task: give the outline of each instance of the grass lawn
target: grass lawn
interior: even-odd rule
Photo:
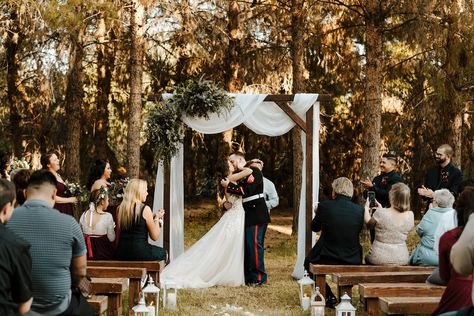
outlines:
[[[265,263],[268,276],[268,284],[258,288],[245,286],[237,287],[215,287],[207,289],[194,289],[178,290],[178,309],[174,311],[160,309],[160,315],[310,315],[309,311],[304,313],[299,306],[298,291],[298,284],[291,276],[296,258],[296,237],[291,236],[291,210],[276,210],[272,215],[272,223],[267,232],[265,242]],[[213,210],[212,202],[187,205],[185,213],[185,248],[187,248],[207,232],[218,219]],[[418,240],[413,230],[409,238],[410,251],[415,246]],[[326,309],[326,315],[335,315],[334,309]],[[367,251],[368,246],[366,241],[363,248]],[[357,299],[353,299],[353,305],[357,306]],[[360,305],[358,313],[362,312]],[[353,297],[358,298],[355,292]],[[353,291],[358,291],[356,286]]]

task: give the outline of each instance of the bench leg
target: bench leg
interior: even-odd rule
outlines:
[[[108,298],[108,306],[107,315],[110,316],[121,316],[121,309],[122,311],[121,304],[121,298],[122,300],[121,294],[117,294],[111,295],[109,293]]]
[[[365,306],[367,315],[372,316],[378,316],[379,312],[379,309],[378,298],[367,298],[366,300],[366,304]]]
[[[338,294],[339,300],[340,300],[342,296],[346,293],[352,300],[352,285],[344,285],[342,286],[338,286]]]
[[[317,287],[319,287],[319,290],[323,297],[326,299],[326,274],[315,274],[316,284]]]
[[[132,309],[138,302],[139,301],[140,283],[141,283],[139,279],[130,279],[129,286],[129,291],[128,308],[128,312],[129,316],[134,316],[134,312]]]

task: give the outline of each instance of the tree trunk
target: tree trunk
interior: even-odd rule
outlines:
[[[78,182],[80,178],[80,156],[81,126],[81,109],[84,92],[83,87],[83,68],[82,64],[84,56],[83,45],[83,39],[85,27],[81,26],[78,30],[70,34],[71,46],[69,61],[68,82],[66,90],[66,97],[65,101],[67,129],[66,128],[65,161],[65,167],[66,178],[71,181]]]
[[[19,156],[22,151],[22,144],[20,124],[21,120],[21,116],[18,108],[20,104],[20,93],[17,88],[19,83],[18,74],[18,55],[19,45],[22,35],[22,34],[19,30],[16,11],[12,11],[9,16],[13,22],[11,26],[11,31],[6,33],[7,35],[5,44],[6,50],[7,76],[7,99],[10,111],[9,122],[10,136],[12,152],[15,156]]]
[[[290,45],[290,49],[292,60],[292,70],[293,82],[292,87],[293,93],[305,92],[305,80],[304,75],[306,71],[304,61],[304,46],[303,23],[303,18],[302,13],[304,1],[300,0],[291,0],[291,33],[292,37]],[[298,228],[298,221],[302,175],[303,151],[301,143],[301,131],[299,127],[295,126],[291,132],[292,137],[293,157],[293,211],[292,234],[297,234]]]
[[[381,126],[382,100],[383,70],[383,45],[382,20],[379,10],[379,1],[375,0],[369,0],[367,4],[365,44],[366,56],[366,99],[362,109],[362,115],[364,122],[364,129],[362,137],[361,177],[361,179],[367,178],[372,179],[376,174],[378,170]]]
[[[455,83],[460,81],[456,63],[459,57],[459,43],[456,43],[458,35],[457,19],[455,13],[447,19],[450,21],[447,27],[447,35],[445,49],[445,53],[446,59],[444,68],[446,75],[444,81],[444,86],[445,90],[441,104],[444,109],[444,116],[441,120],[442,139],[440,140],[440,144],[445,143],[451,145],[454,151],[454,155],[452,158],[452,162],[457,166],[461,166],[462,130],[462,112],[463,110],[460,93],[456,91]]]
[[[240,10],[238,2],[234,0],[229,1],[228,10],[228,19],[227,30],[229,41],[224,62],[225,63],[224,84],[225,89],[229,92],[237,92],[238,90],[239,56],[241,52],[241,47],[240,43],[242,31],[241,28],[241,23],[239,17]],[[227,156],[232,152],[232,145],[233,129],[230,129],[222,133],[222,137],[219,143],[218,150],[218,159],[222,159]]]
[[[130,69],[130,96],[128,121],[127,144],[128,170],[129,177],[134,178],[139,178],[140,156],[140,140],[141,118],[141,112],[142,102],[141,98],[142,90],[142,76],[143,72],[142,68],[143,58],[144,41],[143,37],[144,33],[144,25],[145,11],[144,7],[139,0],[133,0],[131,10],[130,23],[131,43],[130,60],[131,64]]]
[[[227,30],[229,41],[226,53],[226,57],[224,61],[225,65],[225,69],[224,80],[225,88],[230,92],[234,92],[238,91],[238,83],[239,61],[239,56],[241,52],[241,47],[240,43],[242,34],[241,23],[239,17],[240,10],[238,2],[234,0],[229,1],[228,13],[228,21]]]
[[[96,37],[98,42],[97,47],[97,116],[94,141],[97,156],[101,159],[107,159],[107,151],[108,143],[107,139],[108,135],[108,124],[109,112],[108,107],[111,88],[112,71],[114,66],[115,57],[115,53],[113,45],[114,35],[113,31],[109,32],[110,37],[107,44],[105,40],[106,29],[105,20],[103,14],[100,14],[97,25]]]

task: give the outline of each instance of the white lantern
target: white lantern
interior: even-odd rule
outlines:
[[[134,315],[137,316],[146,316],[150,315],[149,310],[146,305],[145,303],[145,299],[144,298],[143,293],[141,293],[140,298],[138,305],[135,306],[131,309],[134,311]]]
[[[150,316],[158,316],[159,314],[159,308],[160,288],[158,288],[154,283],[154,281],[150,274],[147,286],[142,290],[145,296],[148,307],[150,314]]]
[[[324,316],[325,312],[325,299],[322,295],[319,290],[319,286],[318,288],[317,286],[315,292],[311,298],[311,316]]]
[[[336,307],[336,316],[354,316],[356,315],[355,310],[356,312],[356,308],[351,304],[351,299],[346,293],[341,297],[341,301]]]
[[[298,282],[300,289],[299,295],[301,308],[306,311],[307,310],[309,310],[311,303],[310,305],[311,297],[313,296],[315,288],[315,281],[310,278],[306,270],[305,269],[304,275],[302,279],[298,280]]]
[[[175,310],[177,306],[177,288],[175,283],[171,282],[167,282],[166,284],[165,282],[163,289],[164,289],[163,296],[163,307],[171,310]]]

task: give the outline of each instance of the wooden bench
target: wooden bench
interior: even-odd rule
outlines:
[[[367,283],[365,284],[359,284],[359,291],[361,300],[365,303],[365,308],[369,316],[373,316],[378,315],[379,309],[379,297],[441,297],[445,288],[444,286],[433,285],[426,283]]]
[[[145,278],[147,272],[145,268],[128,268],[106,267],[95,267],[91,266],[87,268],[87,275],[92,278],[124,278],[129,279],[129,292],[128,305],[129,315],[133,315],[133,312],[131,308],[137,304],[139,299],[139,294],[141,287],[141,280]]]
[[[379,306],[381,311],[386,314],[391,315],[421,314],[432,314],[438,306],[440,301],[441,297],[379,297]]]
[[[91,278],[91,293],[98,295],[103,295],[107,296],[108,302],[107,315],[112,316],[122,316],[122,296],[128,286],[128,280],[124,278]]]
[[[104,314],[107,310],[108,304],[108,300],[107,296],[100,296],[92,295],[91,297],[87,298],[88,303],[89,303],[93,310],[95,315],[100,315]]]
[[[151,275],[157,286],[159,286],[159,272],[163,269],[165,265],[164,261],[128,261],[106,260],[89,260],[87,263],[88,266],[99,267],[106,267],[129,268],[144,268],[148,271],[146,272]]]
[[[336,273],[332,274],[332,280],[337,286],[337,291],[340,298],[345,292],[352,298],[352,287],[361,283],[423,283],[430,274],[430,271],[417,271],[395,272],[374,272],[352,272]]]
[[[356,272],[393,272],[416,271],[433,271],[435,267],[409,266],[392,266],[370,265],[330,265],[310,264],[310,272],[313,273],[316,282],[316,286],[318,286],[322,295],[326,297],[325,289],[326,279],[326,275],[331,274],[337,273]]]

